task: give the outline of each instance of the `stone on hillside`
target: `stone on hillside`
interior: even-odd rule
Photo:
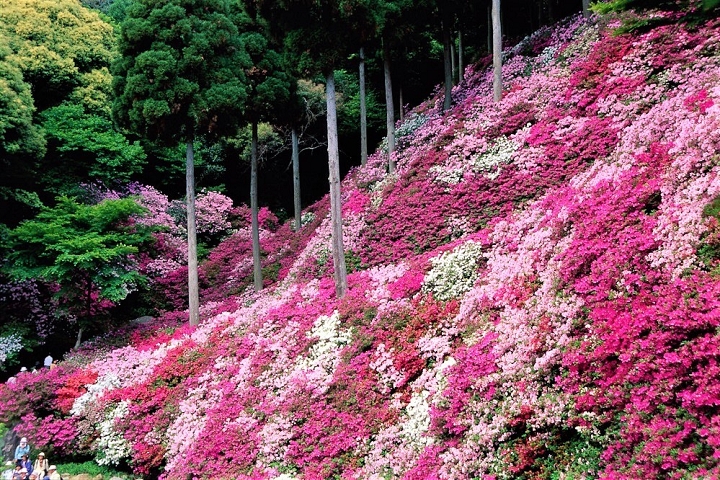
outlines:
[[[95,477],[94,477],[89,474],[80,474],[72,476],[64,474],[61,474],[62,478],[68,480],[95,480]]]

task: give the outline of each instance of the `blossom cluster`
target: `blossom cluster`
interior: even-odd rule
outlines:
[[[446,301],[455,298],[459,298],[472,288],[478,276],[478,261],[481,257],[482,251],[482,245],[471,240],[462,244],[451,251],[445,252],[435,258],[430,259],[432,266],[425,277],[423,288],[426,292],[431,292],[435,298]]]
[[[4,363],[8,358],[16,354],[23,348],[22,339],[17,333],[12,333],[7,335],[0,337],[0,364]]]

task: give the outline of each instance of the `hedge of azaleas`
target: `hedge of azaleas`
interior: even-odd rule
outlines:
[[[673,21],[637,34],[612,35],[611,24],[591,25],[575,17],[554,28],[542,30],[506,53],[504,101],[491,102],[491,71],[469,69],[466,83],[453,91],[455,108],[442,115],[437,97],[418,107],[398,129],[397,175],[386,176],[386,155],[380,152],[343,182],[343,211],[350,272],[348,294],[340,301],[334,296],[326,199],[313,207],[314,220],[297,233],[284,225],[263,230],[264,267],[275,273],[260,294],[241,287],[249,268],[248,236],[241,229],[214,252],[205,267],[204,321],[195,330],[182,325],[183,313],[170,314],[153,328],[131,333],[127,347],[82,350],[56,370],[24,375],[0,389],[0,416],[34,444],[58,453],[87,450],[101,463],[130,466],[137,474],[166,479],[231,478],[581,479],[687,479],[720,477],[720,163],[720,21],[691,26]]]

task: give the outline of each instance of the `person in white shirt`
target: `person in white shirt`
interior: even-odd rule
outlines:
[[[48,355],[44,360],[44,367],[49,369],[53,361],[53,357],[50,355]]]
[[[55,465],[50,465],[49,467],[47,476],[48,476],[50,480],[60,480],[61,476],[57,473],[57,470]]]
[[[47,474],[47,470],[49,469],[49,461],[45,457],[44,452],[39,452],[33,466],[32,472],[37,473],[43,477]]]

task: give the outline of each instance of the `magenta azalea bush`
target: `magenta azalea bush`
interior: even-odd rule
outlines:
[[[205,284],[201,326],[183,327],[183,311],[169,314],[152,329],[134,333],[126,347],[83,349],[52,372],[19,375],[16,382],[0,387],[0,417],[33,444],[94,455],[99,463],[131,467],[136,474],[165,479],[205,478],[277,479],[374,478],[435,479],[706,479],[720,476],[720,21],[691,26],[673,21],[636,34],[614,35],[610,27],[573,18],[553,28],[541,30],[506,53],[504,100],[492,103],[490,70],[469,67],[466,82],[453,90],[454,109],[442,114],[439,96],[416,108],[398,128],[397,174],[386,175],[387,155],[380,151],[343,181],[343,215],[349,290],[341,300],[334,293],[327,198],[311,208],[310,222],[297,232],[269,220],[260,234],[268,288],[256,294],[248,283],[252,263],[246,223],[211,253],[203,268]]]

